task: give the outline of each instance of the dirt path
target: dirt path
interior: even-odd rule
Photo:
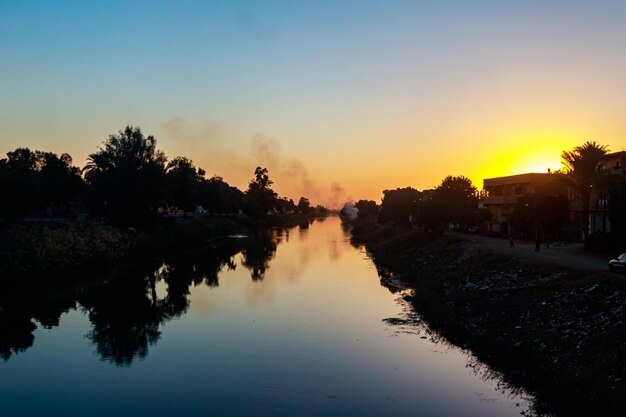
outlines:
[[[478,235],[473,235],[461,234],[463,238],[475,243],[479,248],[486,248],[502,254],[510,254],[516,257],[526,259],[533,261],[552,263],[571,267],[576,269],[598,271],[608,271],[608,258],[606,257],[588,254],[583,251],[582,244],[571,244],[567,246],[550,246],[548,249],[545,244],[542,244],[539,252],[535,252],[535,243],[526,241],[514,240],[514,248],[510,248],[508,239],[495,238]]]

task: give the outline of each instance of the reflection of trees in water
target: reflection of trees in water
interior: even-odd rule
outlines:
[[[79,300],[88,313],[93,329],[88,335],[103,359],[111,361],[119,365],[130,365],[135,357],[143,358],[147,355],[149,346],[155,344],[160,337],[159,325],[173,318],[183,315],[189,307],[189,286],[204,283],[210,286],[218,286],[218,272],[225,266],[234,267],[232,257],[237,248],[220,248],[188,254],[169,261],[161,266],[152,266],[147,273],[137,272],[131,275],[118,278],[104,288],[99,289],[83,296]],[[159,298],[156,284],[161,281],[165,284],[166,294]]]
[[[148,351],[148,346],[154,344],[160,337],[159,326],[162,322],[181,314],[186,310],[186,303],[183,307],[170,303],[168,299],[156,299],[156,271],[140,279],[131,274],[119,277],[108,285],[83,294],[79,297],[79,301],[85,309],[93,326],[87,336],[96,345],[96,349],[103,359],[114,362],[119,365],[129,365],[136,356],[145,357]]]
[[[26,350],[32,346],[34,337],[32,333],[37,327],[31,320],[27,314],[17,314],[2,310],[0,313],[0,356],[6,361],[15,353],[21,352]]]
[[[184,314],[189,307],[190,286],[195,285],[219,286],[219,274],[224,268],[237,269],[233,257],[241,251],[244,266],[249,269],[253,280],[261,280],[276,250],[279,231],[262,231],[256,239],[229,239],[213,246],[190,251],[166,258],[164,263],[154,264],[129,272],[112,280],[108,283],[84,288],[68,285],[60,290],[57,282],[54,291],[42,286],[0,291],[0,357],[7,360],[15,353],[27,350],[33,345],[36,322],[47,328],[58,326],[61,315],[80,304],[91,322],[93,328],[87,335],[94,345],[101,358],[119,365],[130,365],[135,358],[146,356],[150,347],[160,339],[160,326],[167,321]],[[166,291],[159,296],[158,288],[162,285]]]
[[[245,268],[251,271],[251,278],[255,281],[259,281],[263,280],[267,269],[276,252],[280,231],[272,230],[259,230],[255,239],[251,239],[246,242],[242,251],[243,259],[243,264]]]
[[[188,295],[190,286],[204,284],[210,287],[219,287],[219,275],[225,266],[229,270],[237,269],[233,258],[241,249],[241,243],[236,240],[227,240],[218,245],[200,250],[188,252],[170,259],[166,259],[160,275],[168,287],[168,291],[173,296]]]
[[[13,354],[24,351],[32,346],[34,339],[33,331],[37,328],[35,321],[47,328],[58,326],[61,314],[75,307],[75,301],[65,288],[64,291],[56,291],[40,286],[39,291],[33,291],[31,287],[15,289],[1,288],[0,293],[0,357],[7,361]]]

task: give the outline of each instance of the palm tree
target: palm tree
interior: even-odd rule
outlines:
[[[579,192],[582,200],[582,212],[583,236],[585,247],[588,245],[590,192],[592,185],[597,184],[600,176],[597,168],[603,157],[609,151],[607,146],[597,144],[594,140],[593,142],[587,141],[581,146],[577,146],[571,151],[563,151],[561,155],[566,174]]]
[[[165,170],[166,158],[163,152],[156,148],[156,139],[152,136],[145,137],[138,127],[128,126],[116,134],[110,135],[104,146],[99,148],[97,152],[89,155],[87,164],[83,169],[87,182],[91,186],[99,207],[111,223],[119,226],[150,227],[153,222],[161,186],[165,176]]]

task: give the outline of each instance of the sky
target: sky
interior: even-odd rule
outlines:
[[[337,206],[350,199],[379,199],[384,189],[411,186],[421,190],[437,186],[446,175],[467,175],[480,190],[484,178],[560,168],[560,153],[592,139],[614,151],[626,150],[626,2],[622,1],[354,1],[0,1],[0,155],[19,147],[70,154],[79,167],[112,134],[128,125],[139,126],[145,134],[154,135],[167,157],[188,156],[210,176],[218,174],[231,184],[245,189],[257,165],[267,167],[276,191],[296,200],[304,194],[315,204]]]

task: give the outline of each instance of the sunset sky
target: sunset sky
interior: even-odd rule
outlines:
[[[560,152],[592,139],[616,151],[626,148],[626,2],[526,1],[206,1],[0,1],[0,155],[19,147],[70,153],[78,166],[111,134],[131,123],[154,135],[168,156],[187,155],[199,166],[243,189],[257,165],[268,167],[278,193],[292,197],[309,196],[314,203],[336,205],[350,198],[380,199],[383,189],[410,186],[420,189],[434,187],[447,175],[466,175],[481,189],[482,178],[559,168]]]

